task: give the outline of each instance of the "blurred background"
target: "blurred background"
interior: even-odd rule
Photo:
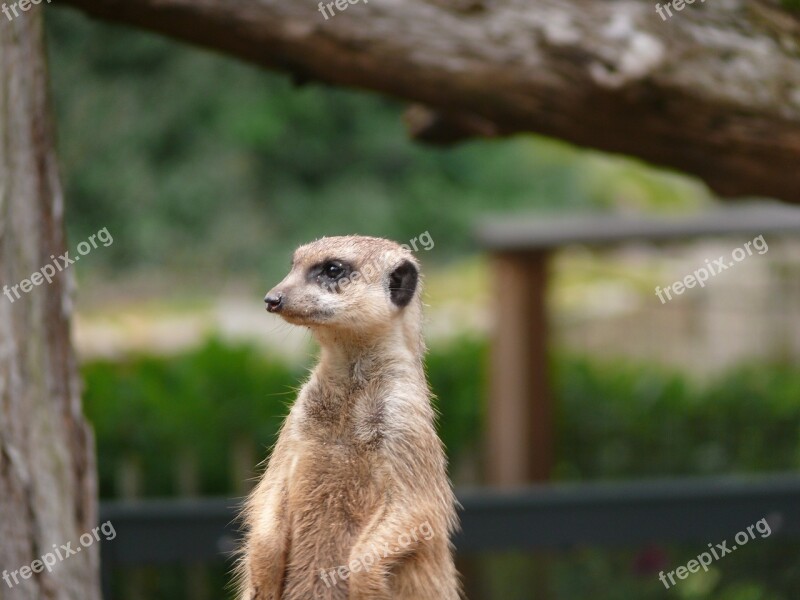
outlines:
[[[310,336],[264,313],[262,294],[285,275],[294,246],[321,236],[351,233],[385,236],[405,244],[427,232],[435,245],[417,253],[426,274],[428,368],[456,486],[481,485],[493,285],[486,253],[475,241],[474,230],[488,215],[691,215],[717,206],[707,189],[695,180],[526,134],[502,141],[474,141],[444,151],[409,142],[402,120],[403,104],[372,95],[313,85],[297,87],[286,78],[145,33],[93,22],[73,12],[53,10],[47,14],[51,74],[66,195],[69,248],[106,227],[114,244],[93,251],[76,269],[79,285],[74,337],[83,368],[86,412],[95,429],[102,501],[176,497],[240,497],[246,494],[315,353]],[[663,306],[653,292],[751,239],[708,239],[666,246],[638,243],[604,251],[569,245],[554,255],[547,295],[551,331],[550,368],[557,411],[554,481],[587,481],[786,472],[800,467],[800,246],[795,240],[766,237],[770,249]],[[475,598],[530,599],[529,570],[546,560],[548,598],[597,600],[682,598],[732,600],[795,599],[800,585],[797,543],[756,541],[669,591],[658,581],[657,572],[681,566],[704,549],[704,544],[614,548],[572,547],[540,557],[517,554],[480,555],[466,565],[480,582]],[[134,600],[231,598],[228,564],[120,568],[113,576],[114,597]]]

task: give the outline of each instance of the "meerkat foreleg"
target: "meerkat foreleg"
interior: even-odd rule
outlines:
[[[248,502],[246,510],[248,530],[244,555],[245,559],[239,568],[241,580],[241,600],[280,600],[284,581],[289,529],[286,514],[286,471],[288,467],[280,439],[264,476]]]
[[[425,525],[435,534],[435,526],[431,528],[431,512],[422,510],[418,507],[413,510],[397,505],[385,509],[375,522],[366,527],[353,546],[349,555],[349,582],[350,600],[389,600],[393,599],[390,574],[394,568],[414,554],[426,550],[425,546],[431,539],[422,536],[420,529]],[[447,536],[446,526],[443,522],[438,533]],[[429,597],[439,600],[451,600],[442,596],[436,596],[434,590],[429,590],[435,594]],[[417,600],[426,600],[421,597]]]

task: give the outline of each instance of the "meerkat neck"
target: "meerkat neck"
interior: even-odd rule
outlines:
[[[331,333],[316,336],[321,346],[321,354],[319,368],[330,375],[337,373],[351,375],[357,373],[369,378],[370,373],[383,369],[390,363],[400,366],[405,366],[419,371],[422,377],[422,359],[421,346],[411,347],[401,332],[390,331],[383,334],[364,338],[338,335]]]

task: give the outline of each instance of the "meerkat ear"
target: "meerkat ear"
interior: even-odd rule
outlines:
[[[417,287],[418,279],[418,271],[415,265],[406,259],[390,274],[389,281],[390,300],[397,306],[402,308],[408,305],[413,297]]]

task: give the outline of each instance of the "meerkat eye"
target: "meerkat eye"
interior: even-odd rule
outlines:
[[[330,291],[337,292],[343,291],[345,284],[353,271],[352,265],[346,261],[340,260],[327,260],[318,263],[309,270],[308,275],[309,281],[313,281]]]
[[[340,278],[344,273],[344,268],[340,264],[333,262],[329,262],[324,265],[322,270],[322,274],[326,277],[334,280]]]

